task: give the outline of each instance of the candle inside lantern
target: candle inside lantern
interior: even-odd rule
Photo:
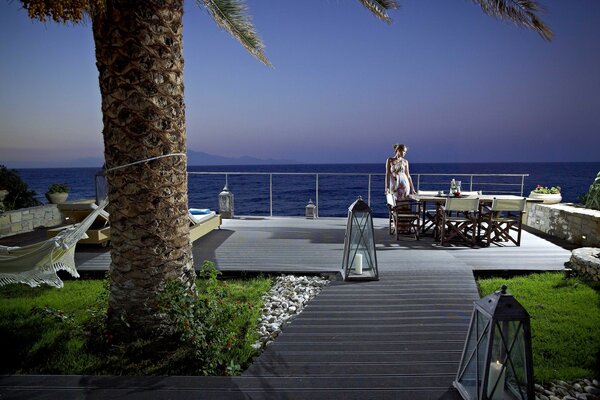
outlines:
[[[505,371],[503,368],[503,364],[499,362],[501,361],[491,362],[490,366],[488,384],[488,397],[492,400],[502,400],[504,397]],[[493,387],[496,386],[496,389],[491,397]],[[496,380],[498,383],[496,385]]]
[[[355,273],[358,274],[362,274],[362,261],[363,255],[361,254],[356,254],[353,261],[353,268]]]

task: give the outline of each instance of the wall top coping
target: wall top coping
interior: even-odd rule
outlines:
[[[596,218],[600,218],[600,211],[587,208],[580,205],[576,205],[572,203],[560,203],[556,204],[536,204],[536,206],[543,207],[569,212],[575,214],[590,216]]]
[[[4,214],[20,213],[27,212],[40,209],[49,208],[56,208],[58,209],[56,204],[41,204],[43,205],[24,208],[14,210],[10,210],[4,211]]]

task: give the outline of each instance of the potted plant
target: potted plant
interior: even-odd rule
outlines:
[[[561,189],[559,186],[555,186],[548,188],[549,187],[544,187],[538,184],[535,189],[530,192],[529,198],[536,199],[542,199],[544,204],[554,204],[559,203],[562,199],[561,193]]]
[[[51,204],[59,204],[63,203],[67,200],[69,188],[66,184],[59,184],[55,183],[49,186],[48,192],[45,195],[48,200]]]

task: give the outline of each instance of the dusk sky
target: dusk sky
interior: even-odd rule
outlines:
[[[383,163],[392,153],[392,143],[406,143],[410,148],[407,158],[412,162],[463,162],[600,161],[600,0],[540,0],[547,10],[541,17],[556,33],[552,42],[545,42],[538,34],[486,16],[477,5],[465,0],[400,0],[401,10],[391,11],[392,25],[379,21],[355,0],[248,0],[249,10],[274,68],[268,68],[249,55],[238,42],[217,27],[208,14],[192,1],[186,2],[184,20],[185,88],[188,149],[226,156],[289,159],[307,163]],[[78,26],[30,21],[18,1],[1,1],[0,14],[0,163],[19,168],[64,160],[63,166],[77,166],[77,159],[103,157],[100,97],[90,22]]]

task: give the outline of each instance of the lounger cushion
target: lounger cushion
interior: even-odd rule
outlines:
[[[195,215],[204,215],[214,213],[214,212],[209,209],[202,209],[190,208],[189,210],[190,214]]]
[[[210,211],[209,213],[205,214],[199,214],[197,215],[193,214],[190,210],[189,216],[190,220],[195,224],[197,224],[201,223],[210,219],[216,215],[216,211]]]

